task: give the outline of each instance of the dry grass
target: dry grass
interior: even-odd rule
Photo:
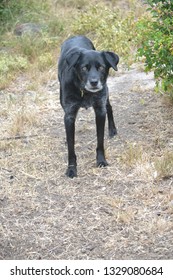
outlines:
[[[166,178],[165,179],[173,176],[173,152],[171,151],[165,151],[159,159],[158,157],[155,161],[155,169],[156,167],[158,177],[162,178]]]
[[[135,144],[137,143],[133,143],[129,144],[124,152],[123,151],[122,157],[121,159],[124,164],[128,166],[132,166],[136,164],[139,164],[140,162],[144,162],[144,158],[145,154],[144,155],[143,147],[138,145]]]

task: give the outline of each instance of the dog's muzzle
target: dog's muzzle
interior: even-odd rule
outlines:
[[[96,80],[92,79],[94,80],[88,81],[87,82],[85,85],[85,90],[86,90],[90,92],[97,92],[102,90],[103,86],[100,81],[101,80]]]

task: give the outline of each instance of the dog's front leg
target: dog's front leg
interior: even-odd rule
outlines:
[[[108,164],[105,158],[104,149],[104,132],[105,124],[106,114],[106,110],[103,110],[103,108],[94,108],[96,117],[96,121],[97,139],[97,145],[96,154],[97,166],[99,167],[103,167],[108,165]]]
[[[64,119],[66,132],[66,136],[68,149],[68,169],[67,167],[66,175],[71,178],[76,177],[77,177],[77,167],[76,156],[74,147],[75,143],[75,121],[77,112],[74,113],[76,114],[72,114],[66,113]]]

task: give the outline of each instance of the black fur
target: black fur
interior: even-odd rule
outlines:
[[[106,113],[108,117],[109,136],[112,137],[117,134],[117,131],[114,122],[112,108],[109,101],[108,88],[106,83],[110,67],[116,70],[119,59],[118,55],[112,52],[104,51],[96,51],[91,41],[86,36],[76,36],[66,40],[63,44],[61,49],[61,53],[58,65],[58,76],[60,84],[60,101],[65,113],[64,119],[68,149],[68,166],[66,175],[71,178],[77,176],[77,161],[74,147],[75,141],[75,121],[79,108],[83,107],[87,108],[91,106],[94,108],[96,119],[97,141],[96,157],[97,159],[97,166],[101,167],[107,165],[104,152],[104,132]]]

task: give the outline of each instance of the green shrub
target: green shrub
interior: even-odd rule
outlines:
[[[149,22],[148,19],[138,22],[138,28],[140,35],[140,39],[142,43],[141,47],[138,49],[138,53],[139,57],[145,56],[146,71],[154,70],[155,77],[157,82],[157,88],[161,89],[165,92],[169,93],[173,99],[173,1],[167,0],[145,0],[149,5],[149,9],[148,9],[151,13],[152,17]]]
[[[16,23],[17,22],[28,22],[33,21],[31,22],[36,22],[40,21],[41,18],[45,16],[49,9],[49,5],[47,0],[36,0],[38,1],[32,0],[25,1],[23,0],[17,0],[19,1],[13,0],[1,0],[0,7],[0,32],[2,33],[6,31],[11,29]]]
[[[123,13],[115,7],[109,8],[101,4],[89,6],[84,12],[82,11],[77,17],[73,24],[72,30],[73,34],[83,34],[87,35],[92,38],[95,44],[98,49],[107,49],[112,50],[116,52],[120,55],[121,59],[123,58],[125,62],[129,65],[134,61],[134,57],[136,48],[136,43],[134,39],[136,36],[136,31],[135,12],[132,10]]]
[[[1,53],[0,56],[0,89],[4,88],[9,81],[12,80],[15,75],[21,71],[23,71],[27,69],[28,67],[28,62],[26,58],[15,54],[12,55],[8,53]]]
[[[16,51],[17,52],[21,55],[25,56],[31,62],[35,62],[33,61],[37,59],[37,57],[45,52],[48,52],[55,44],[54,40],[48,37],[45,36],[48,34],[41,34],[34,36],[36,35],[30,34],[26,34],[20,37],[16,37],[12,42]]]
[[[4,0],[0,0],[0,23],[2,23],[4,21],[8,19],[8,1]]]
[[[21,70],[26,69],[28,64],[26,59],[23,57],[17,55],[13,55],[13,56],[6,53],[5,55],[5,53],[1,55],[0,66],[0,74],[2,74],[6,73],[11,70]]]
[[[62,37],[67,19],[62,16],[58,10],[55,10],[56,6],[51,0],[17,0],[0,0],[0,39],[1,43],[0,50],[0,88],[3,88],[9,84],[19,73],[19,71],[27,69],[30,71],[37,69],[39,71],[43,71],[50,67],[53,62],[53,58],[54,52],[58,45],[61,37]],[[25,24],[38,26],[38,32],[33,32],[32,27],[31,30],[22,28]],[[20,25],[23,33],[21,31],[21,36],[17,36],[15,30],[20,30]],[[2,50],[6,52],[1,52]]]
[[[53,57],[51,54],[51,53],[48,52],[48,53],[41,54],[38,58],[38,69],[41,71],[43,71],[49,67],[50,67],[54,64]]]

